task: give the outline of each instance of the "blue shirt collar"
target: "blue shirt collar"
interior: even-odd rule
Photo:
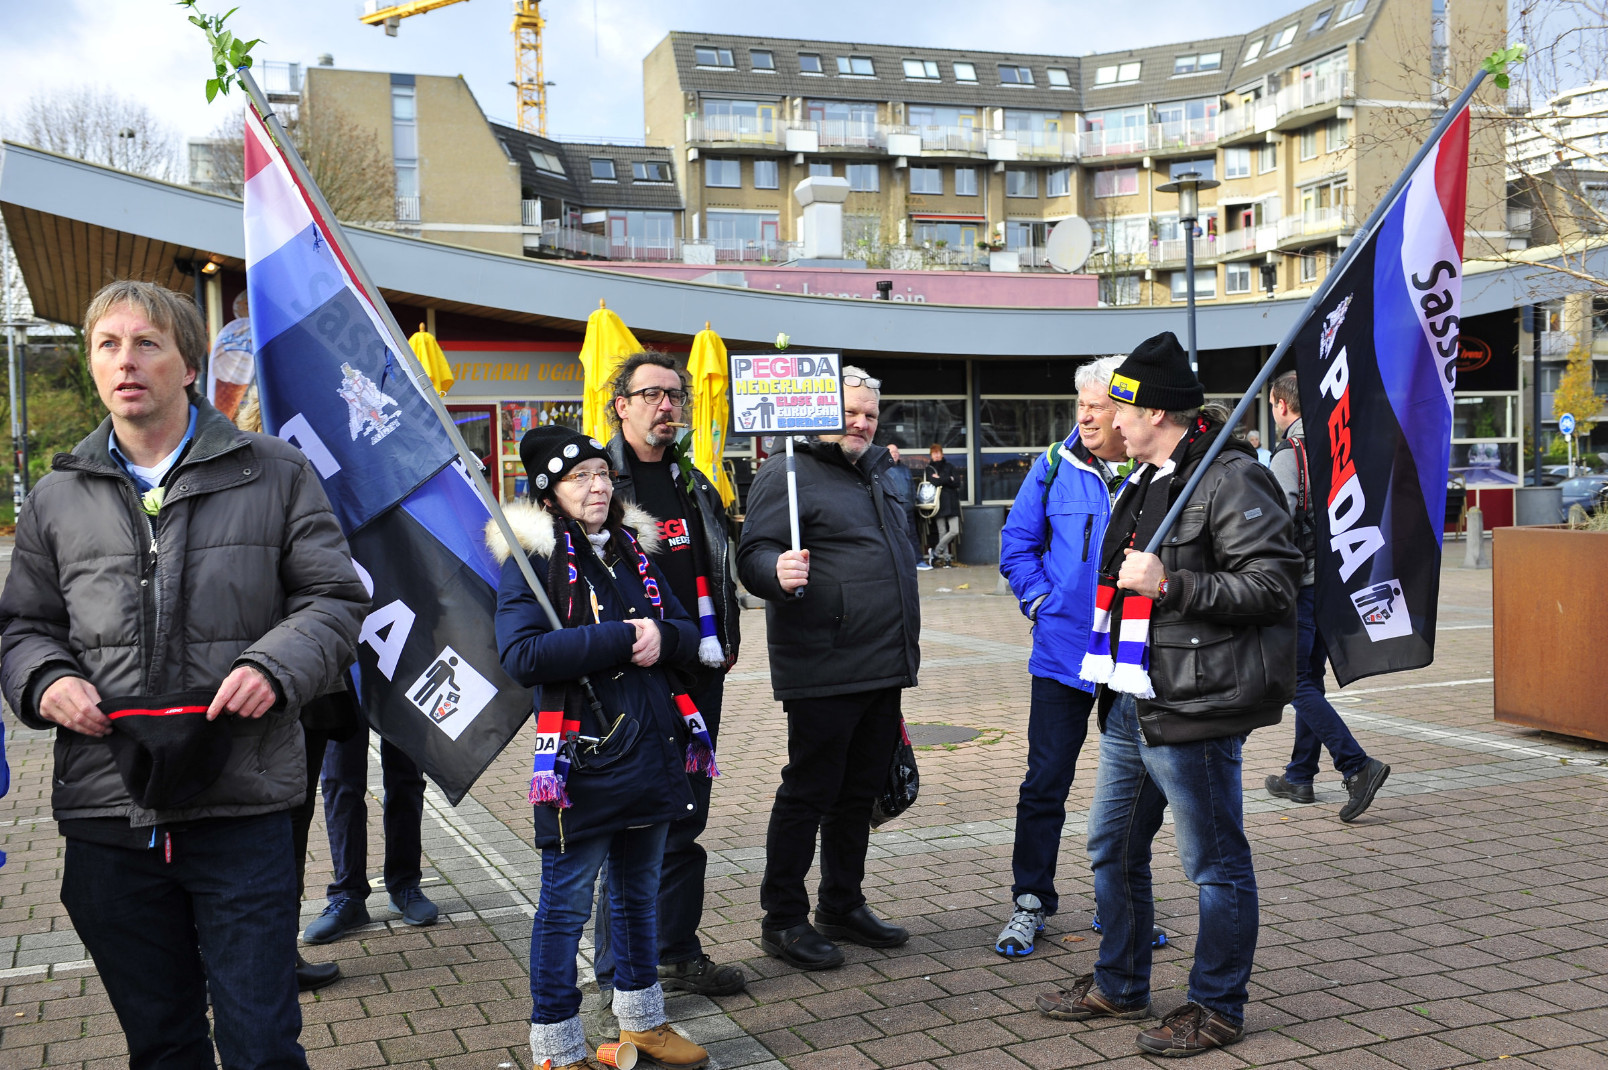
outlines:
[[[198,418],[198,408],[192,404],[189,408],[189,420],[185,435],[176,448],[156,465],[149,468],[140,468],[134,465],[119,446],[114,431],[109,434],[108,453],[112,461],[125,471],[142,492],[147,491],[160,484],[194,436]]]

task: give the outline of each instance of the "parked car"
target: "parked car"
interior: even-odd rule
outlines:
[[[1541,486],[1548,487],[1557,485],[1567,478],[1566,473],[1555,473],[1549,470],[1543,469],[1541,476]],[[1534,471],[1527,471],[1524,478],[1524,485],[1528,487],[1536,486]]]
[[[1559,485],[1562,491],[1562,503],[1566,514],[1572,505],[1579,505],[1589,513],[1600,507],[1605,491],[1608,491],[1608,475],[1586,475],[1566,480]]]

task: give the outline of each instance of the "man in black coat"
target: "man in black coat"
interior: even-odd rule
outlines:
[[[776,461],[761,468],[751,488],[737,566],[747,590],[765,599],[773,692],[787,713],[789,757],[768,826],[766,871],[761,889],[764,952],[804,970],[841,966],[843,956],[833,939],[874,947],[896,947],[909,939],[905,929],[881,921],[870,910],[861,891],[872,803],[884,783],[900,737],[902,689],[916,686],[919,663],[919,605],[914,557],[902,506],[885,477],[889,453],[873,444],[879,413],[879,382],[853,366],[844,368],[846,432],[795,443],[801,550],[792,551],[785,465]],[[804,881],[814,859],[817,830],[821,839],[821,880],[814,927]]]
[[[945,459],[942,444],[934,442],[929,448],[929,463],[923,471],[923,479],[939,489],[938,509],[934,514],[933,543],[930,554],[930,563],[936,565],[953,566],[952,544],[958,536],[960,528],[960,500],[964,493],[965,477],[953,464]]]

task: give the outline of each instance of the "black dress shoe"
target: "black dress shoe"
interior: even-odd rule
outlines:
[[[337,963],[307,963],[298,952],[297,957],[296,976],[299,992],[313,991],[328,986],[340,978],[340,969]]]
[[[818,909],[814,914],[816,928],[824,936],[873,948],[889,948],[903,945],[909,938],[909,932],[901,927],[884,922],[875,916],[867,906],[863,905],[846,915],[830,914]]]
[[[765,953],[799,969],[810,971],[835,968],[843,965],[844,957],[842,951],[807,922],[782,930],[762,929],[762,946]]]

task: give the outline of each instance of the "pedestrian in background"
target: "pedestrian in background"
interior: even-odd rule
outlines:
[[[886,474],[886,479],[896,496],[901,500],[912,550],[917,559],[917,569],[923,571],[931,569],[931,565],[922,559],[919,540],[919,531],[914,490],[914,482],[912,470],[903,463],[902,451],[905,447],[899,439],[893,437],[886,445],[891,463]]]
[[[923,479],[938,488],[939,498],[937,510],[933,515],[934,525],[934,544],[929,552],[929,565],[951,567],[955,564],[951,547],[960,532],[960,503],[965,477],[951,462],[945,460],[943,446],[935,442],[929,448],[929,462],[923,471]]]

